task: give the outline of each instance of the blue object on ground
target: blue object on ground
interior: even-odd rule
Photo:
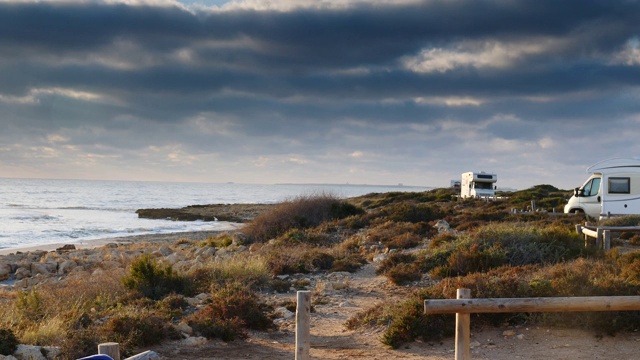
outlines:
[[[86,357],[84,357],[76,360],[114,360],[110,356],[102,354],[97,354],[99,355],[93,355]]]

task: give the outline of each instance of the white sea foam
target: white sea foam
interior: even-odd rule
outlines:
[[[67,180],[0,179],[0,248],[7,248],[56,243],[71,243],[100,238],[159,233],[211,230],[226,230],[234,228],[235,224],[223,222],[189,222],[162,220],[139,219],[135,211],[142,208],[178,208],[190,205],[203,204],[266,203],[276,203],[301,195],[328,193],[341,197],[351,197],[373,192],[406,191],[425,191],[426,187],[363,186],[345,185],[277,185],[134,182]]]

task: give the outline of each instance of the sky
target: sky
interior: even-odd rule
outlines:
[[[640,2],[633,0],[422,0],[269,0],[196,1],[150,0],[79,0],[35,1],[0,0],[0,177],[206,182],[398,184],[443,187],[469,170],[498,174],[498,186],[520,189],[547,183],[566,190],[581,185],[588,176],[585,168],[605,158],[640,156]]]

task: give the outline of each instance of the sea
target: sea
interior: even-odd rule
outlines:
[[[372,193],[382,193],[400,191],[428,191],[431,187],[403,186],[332,184],[263,184],[150,182],[77,180],[29,179],[0,178],[0,249],[29,247],[47,244],[81,244],[90,240],[139,235],[183,232],[228,230],[236,228],[238,224],[226,222],[182,221],[139,219],[135,211],[144,208],[179,208],[191,205],[260,203],[267,204],[277,203],[303,196],[319,194],[330,194],[337,197],[346,198]]]

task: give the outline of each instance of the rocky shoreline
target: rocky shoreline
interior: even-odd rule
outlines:
[[[91,243],[85,244],[82,249],[73,244],[68,244],[50,250],[34,249],[26,251],[14,250],[10,254],[0,255],[0,283],[6,287],[22,289],[29,289],[38,283],[55,280],[62,281],[68,276],[77,276],[90,275],[93,270],[108,268],[124,268],[137,256],[148,253],[155,257],[174,265],[181,260],[184,268],[204,258],[197,258],[203,251],[207,254],[215,254],[216,248],[209,249],[196,247],[196,243],[221,233],[218,231],[202,231],[164,234],[154,234],[96,240],[96,246],[89,247]],[[223,251],[245,250],[239,247],[231,247]],[[169,259],[164,258],[174,254]]]
[[[212,204],[208,205],[194,205],[181,208],[163,208],[141,209],[136,211],[139,218],[156,219],[167,219],[177,221],[194,221],[198,220],[205,221],[225,221],[243,223],[248,221],[274,206],[273,204]]]

